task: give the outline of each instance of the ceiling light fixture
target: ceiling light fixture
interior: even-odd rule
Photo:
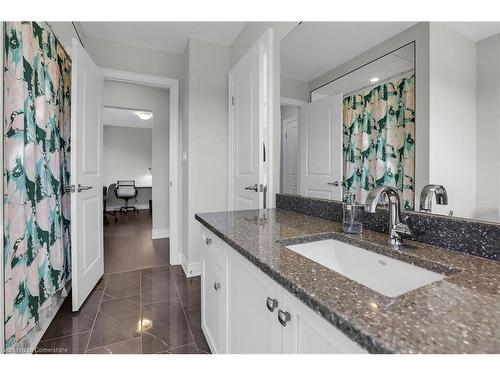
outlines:
[[[135,112],[138,117],[142,120],[148,120],[154,115],[150,112],[140,111],[139,112]]]
[[[379,78],[378,77],[374,77],[370,79],[370,82],[374,83],[379,81]]]

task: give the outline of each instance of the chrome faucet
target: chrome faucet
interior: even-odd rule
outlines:
[[[448,197],[446,189],[441,185],[431,184],[427,184],[429,185],[424,186],[420,195],[420,210],[426,212],[432,212],[432,203],[434,194],[436,198],[436,203],[439,205],[448,205]]]
[[[385,194],[387,197],[389,204],[389,234],[390,236],[389,243],[393,245],[402,245],[404,237],[410,237],[412,234],[410,229],[406,223],[401,222],[400,201],[398,191],[392,187],[380,185],[374,188],[369,192],[365,205],[365,211],[372,213],[376,213],[376,208],[379,203],[381,196]]]

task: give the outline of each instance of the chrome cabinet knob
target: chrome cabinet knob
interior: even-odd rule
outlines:
[[[280,323],[283,327],[286,327],[288,321],[290,321],[291,317],[289,313],[280,309],[278,311],[278,319]]]
[[[276,299],[269,297],[267,297],[266,304],[269,311],[271,312],[275,311],[273,310],[278,307],[278,301]]]
[[[213,286],[216,291],[220,290],[221,286],[221,283],[219,282],[214,282]]]
[[[205,240],[206,244],[209,245],[211,244],[212,240],[212,239],[207,237]]]

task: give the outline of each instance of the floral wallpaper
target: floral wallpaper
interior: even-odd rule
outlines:
[[[4,224],[5,298],[6,349],[11,348],[38,323],[41,311],[49,304],[53,295],[64,287],[70,276],[70,207],[69,194],[65,194],[63,186],[69,184],[70,172],[70,109],[71,61],[51,31],[36,22],[5,22],[4,71],[4,181],[5,185],[4,196],[5,219]]]
[[[376,87],[345,97],[343,101],[343,135],[344,177],[345,191],[356,193],[356,200],[360,203],[364,203],[369,192],[373,187],[384,184],[396,188],[400,194],[403,209],[412,210],[414,206],[414,161],[415,147],[414,74],[387,82]]]

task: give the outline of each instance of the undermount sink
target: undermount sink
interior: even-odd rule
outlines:
[[[289,249],[371,289],[388,297],[395,297],[442,279],[444,275],[382,255],[332,239],[286,246]]]

